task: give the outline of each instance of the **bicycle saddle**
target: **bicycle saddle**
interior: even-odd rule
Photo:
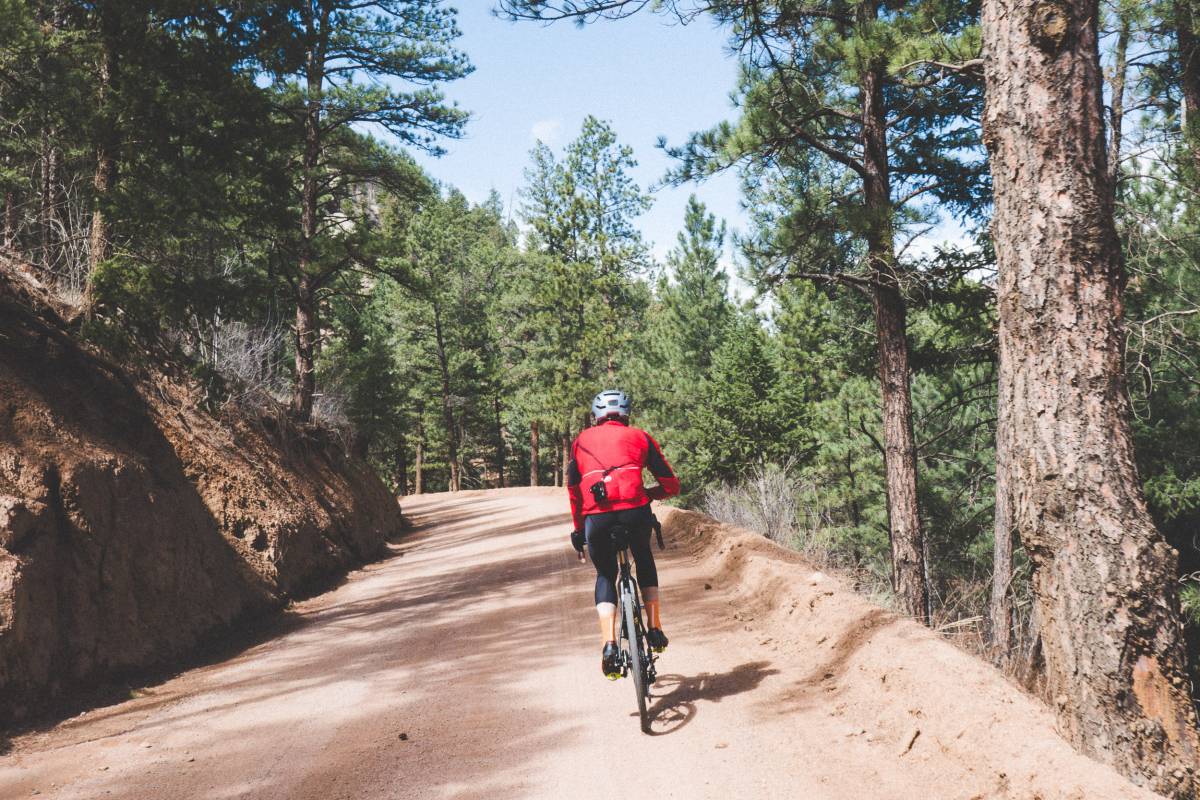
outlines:
[[[615,547],[619,550],[623,550],[629,547],[631,538],[631,532],[627,526],[618,524],[609,528],[609,535]]]

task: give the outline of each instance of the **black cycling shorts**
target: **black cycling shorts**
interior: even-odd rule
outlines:
[[[618,573],[617,552],[608,530],[616,523],[625,526],[630,532],[630,550],[634,558],[638,583],[642,590],[658,586],[657,570],[650,544],[652,525],[652,515],[649,503],[637,508],[612,511],[585,516],[585,533],[589,555],[597,571],[595,591],[595,603],[617,603],[615,583]]]

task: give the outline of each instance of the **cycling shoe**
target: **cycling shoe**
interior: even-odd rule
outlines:
[[[620,678],[622,670],[621,665],[621,652],[617,645],[613,640],[606,643],[602,652],[602,671],[606,678],[610,680],[616,680]]]

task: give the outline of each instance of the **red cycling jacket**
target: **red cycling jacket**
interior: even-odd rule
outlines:
[[[573,443],[567,475],[567,484],[575,530],[584,530],[584,517],[593,514],[639,507],[679,493],[680,484],[656,441],[647,432],[613,419],[582,431]],[[648,468],[658,481],[658,485],[647,488],[642,483],[642,468]],[[599,503],[591,487],[602,481],[605,485],[607,500]]]

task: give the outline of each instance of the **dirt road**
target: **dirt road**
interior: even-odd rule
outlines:
[[[564,536],[569,527],[561,494],[546,489],[432,495],[405,501],[417,530],[393,547],[392,557],[355,574],[341,588],[297,606],[290,631],[222,663],[186,673],[121,705],[95,710],[46,732],[21,738],[0,762],[0,797],[185,799],[264,798],[311,800],[395,798],[846,798],[1151,798],[1106,769],[1074,753],[1053,733],[1049,715],[991,670],[907,622],[889,616],[842,592],[832,580],[744,535],[732,535],[680,515],[667,526],[676,538],[660,559],[664,585],[664,622],[673,642],[660,663],[652,736],[639,733],[629,681],[607,682],[600,674],[591,593],[593,570],[575,562]]]

